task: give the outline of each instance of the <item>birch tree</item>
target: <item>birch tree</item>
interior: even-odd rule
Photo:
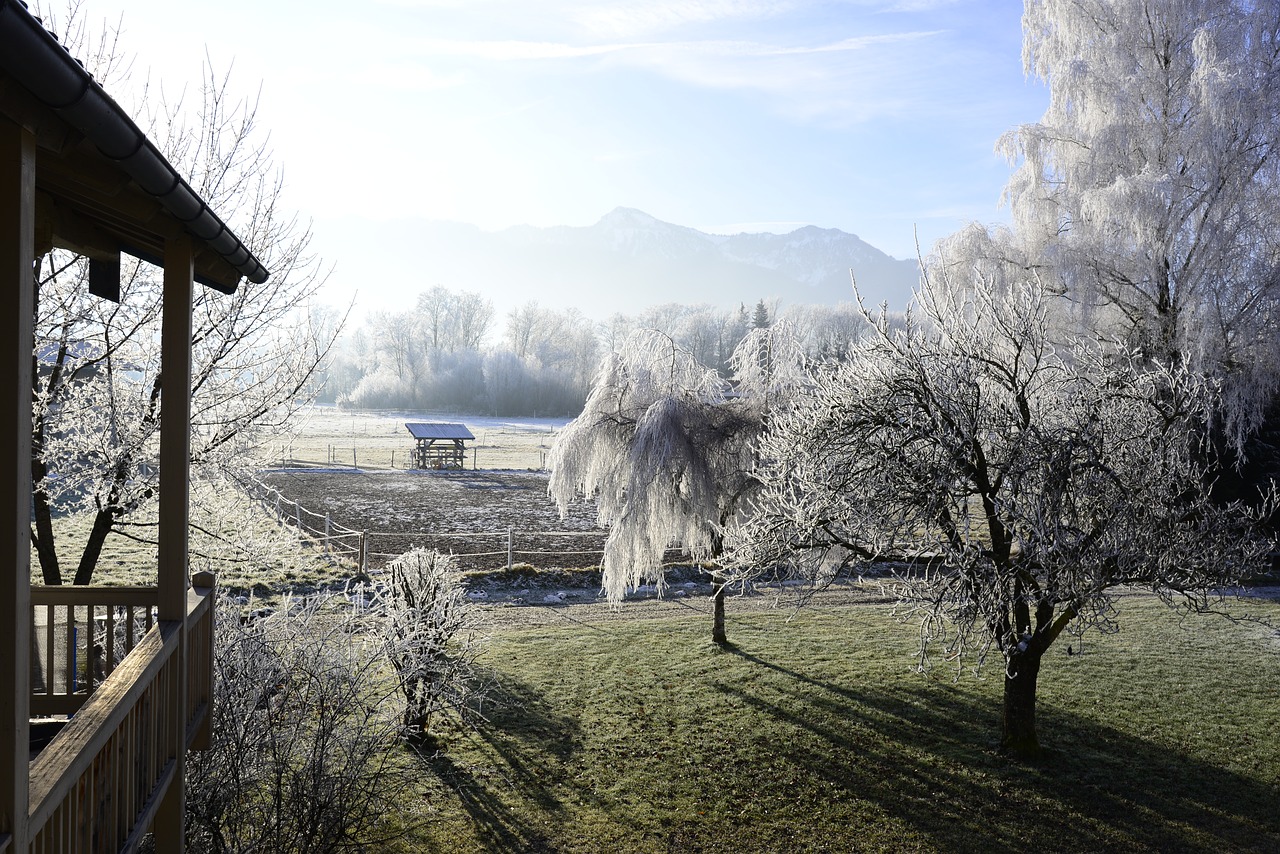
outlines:
[[[1140,353],[1079,338],[1074,345],[1054,347],[1049,294],[1020,264],[947,264],[934,258],[932,277],[916,297],[922,309],[895,333],[884,315],[867,315],[874,333],[855,344],[846,362],[815,368],[812,388],[775,419],[761,441],[761,490],[754,519],[734,531],[734,562],[745,576],[782,564],[822,584],[836,568],[894,557],[908,566],[890,587],[899,596],[900,612],[920,624],[920,666],[939,656],[958,662],[998,656],[1004,671],[1002,747],[1013,754],[1033,755],[1040,750],[1034,715],[1037,679],[1046,651],[1066,632],[1113,629],[1112,591],[1119,585],[1139,586],[1193,610],[1206,610],[1215,594],[1261,563],[1269,545],[1254,533],[1259,512],[1216,504],[1207,498],[1205,456],[1193,426],[1214,395],[1214,385],[1181,362],[1153,362]]]
[[[1275,201],[1280,174],[1280,4],[1248,0],[1027,0],[1023,21],[1025,70],[1048,83],[1051,103],[1039,122],[1018,127],[1002,139],[999,147],[1019,165],[1006,190],[1014,227],[1044,285],[1071,298],[1087,330],[1120,335],[1144,357],[1170,364],[1185,360],[1192,369],[1225,379],[1220,407],[1226,431],[1237,446],[1259,424],[1277,385],[1277,301],[1280,297],[1280,206]]]
[[[309,250],[311,231],[283,208],[283,179],[265,143],[254,102],[233,98],[229,78],[207,68],[194,105],[148,88],[132,114],[150,118],[149,135],[201,196],[224,217],[273,273],[266,284],[243,283],[231,297],[198,287],[193,306],[192,463],[196,476],[217,479],[237,476],[249,465],[255,443],[280,430],[313,390],[312,382],[342,324],[313,322],[305,309],[325,280],[324,270]],[[46,584],[62,584],[66,547],[55,539],[54,515],[87,511],[91,530],[75,552],[75,584],[90,583],[106,538],[112,533],[154,543],[153,523],[142,513],[156,502],[162,378],[159,349],[161,281],[158,270],[135,260],[122,265],[121,302],[106,302],[86,294],[86,262],[57,250],[38,261],[32,469],[34,510],[31,536]],[[113,51],[91,51],[100,80],[121,64]],[[75,34],[84,32],[73,12],[64,41],[76,53]]]
[[[564,513],[573,500],[585,495],[596,500],[600,524],[610,527],[603,562],[603,588],[611,604],[619,604],[629,590],[649,581],[664,589],[663,559],[668,547],[679,546],[695,560],[713,562],[713,641],[727,643],[724,621],[725,576],[715,564],[723,553],[724,532],[738,523],[755,486],[756,442],[769,417],[792,397],[802,361],[784,324],[751,332],[734,354],[735,382],[731,384],[666,335],[652,330],[637,330],[602,363],[582,413],[561,432],[547,460],[552,472],[548,491]]]

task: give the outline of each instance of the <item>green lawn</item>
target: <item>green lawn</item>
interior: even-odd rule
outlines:
[[[420,792],[406,794],[405,808],[419,824],[404,835],[403,851],[701,851],[712,852],[908,850],[977,851],[1280,851],[1280,639],[1257,627],[1214,617],[1183,619],[1148,597],[1122,598],[1119,636],[1086,638],[1084,653],[1068,657],[1064,641],[1052,650],[1041,676],[1039,722],[1046,758],[1035,765],[1018,765],[993,752],[999,717],[999,666],[977,678],[942,668],[925,677],[912,670],[913,627],[898,624],[881,605],[835,609],[730,615],[731,652],[712,647],[703,617],[507,630],[495,636],[484,661],[500,684],[486,724],[475,731],[441,728],[442,756],[426,763]]]

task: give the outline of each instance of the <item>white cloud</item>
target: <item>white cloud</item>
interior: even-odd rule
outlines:
[[[738,20],[753,20],[777,16],[791,10],[796,4],[787,0],[632,0],[632,1],[603,6],[596,4],[582,6],[569,12],[570,17],[587,31],[598,35],[624,38],[662,32],[689,25],[699,25]]]
[[[501,63],[593,61],[616,67],[636,68],[700,88],[761,92],[777,99],[777,110],[803,122],[834,118],[843,123],[902,113],[920,92],[919,49],[907,46],[939,36],[939,31],[909,31],[858,36],[814,44],[786,45],[747,40],[638,41],[582,44],[555,41],[431,39],[417,42],[416,50],[427,57],[451,57]]]
[[[394,63],[378,62],[360,67],[354,75],[349,72],[341,75],[348,80],[370,86],[408,91],[431,91],[451,88],[462,84],[465,80],[465,76],[458,72],[445,74],[438,73],[423,65],[408,61]]]

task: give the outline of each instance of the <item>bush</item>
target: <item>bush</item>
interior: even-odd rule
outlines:
[[[214,852],[249,851],[331,852],[359,850],[378,842],[382,816],[396,809],[396,798],[408,780],[409,765],[400,753],[399,707],[394,680],[388,679],[376,640],[364,638],[360,618],[342,599],[301,600],[266,618],[242,621],[234,605],[224,599],[219,603],[215,655],[215,692],[210,750],[188,755],[187,834],[189,850]]]
[[[432,550],[414,549],[393,560],[388,567],[389,577],[386,584],[376,589],[373,602],[382,649],[396,671],[399,688],[405,702],[403,724],[411,738],[425,738],[431,715],[450,709],[466,716],[477,693],[473,665],[478,649],[475,614],[459,582],[459,574],[453,557]]]

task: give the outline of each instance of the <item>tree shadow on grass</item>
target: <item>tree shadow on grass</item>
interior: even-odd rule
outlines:
[[[490,755],[483,765],[472,762],[459,762],[443,751],[427,760],[440,779],[457,791],[461,805],[471,819],[486,852],[548,850],[552,847],[543,829],[533,826],[527,817],[558,811],[562,805],[555,791],[562,778],[564,765],[579,748],[580,740],[576,721],[555,712],[534,687],[504,673],[487,694],[486,721],[473,730]],[[536,809],[520,809],[519,802],[535,805]]]
[[[994,752],[1000,716],[999,701],[975,696],[954,686],[925,681],[906,687],[850,687],[817,679],[734,648],[733,653],[782,677],[768,682],[719,681],[715,687],[727,697],[748,705],[772,722],[774,739],[761,746],[840,797],[866,801],[947,850],[1022,851],[1032,845],[1043,851],[1156,850],[1280,851],[1280,819],[1275,810],[1280,788],[1041,702],[1037,713],[1046,756],[1034,763],[1019,763]]]

